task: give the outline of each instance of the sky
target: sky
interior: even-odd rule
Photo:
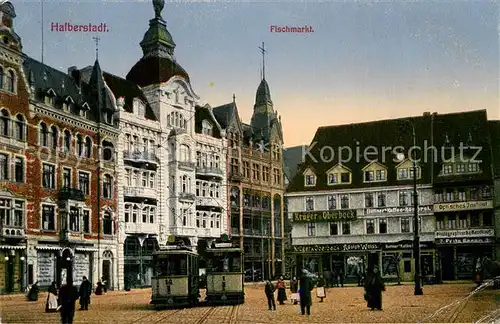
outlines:
[[[262,56],[258,48],[264,41],[267,52],[265,70],[275,108],[282,117],[285,147],[310,143],[318,127],[418,115],[428,111],[442,113],[486,109],[489,119],[500,119],[500,41],[500,1],[393,1],[377,2],[355,1],[232,1],[166,1],[162,15],[176,44],[175,53],[177,61],[189,74],[194,92],[213,107],[231,102],[234,93],[242,121],[249,123],[253,110],[255,95],[261,76]],[[43,23],[40,0],[14,1],[16,13],[15,30],[22,39],[24,52],[35,59],[41,59],[43,33],[44,63],[63,71],[72,65],[81,68],[93,64],[95,57],[94,33],[51,31],[51,23],[96,24],[105,23],[109,31],[100,33],[99,60],[103,70],[124,77],[143,54],[139,44],[154,14],[151,1],[44,0]],[[313,33],[276,33],[269,30],[274,26],[312,26]]]

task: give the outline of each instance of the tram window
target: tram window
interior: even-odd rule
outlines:
[[[224,255],[215,255],[213,259],[209,259],[208,266],[211,272],[241,272],[241,257],[237,255],[226,254]]]
[[[166,257],[156,258],[155,263],[155,272],[156,276],[160,276],[183,275],[187,275],[187,255],[169,255]]]

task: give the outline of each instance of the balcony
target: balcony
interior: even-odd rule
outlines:
[[[220,168],[212,167],[196,167],[196,174],[199,175],[208,176],[216,178],[223,178],[224,173]]]
[[[66,187],[64,187],[60,189],[59,194],[59,200],[65,201],[68,200],[81,201],[85,201],[85,195],[82,190],[74,188]]]
[[[196,197],[196,205],[199,206],[222,207],[221,206],[221,205],[218,201],[217,202],[218,198],[210,197]]]
[[[237,172],[231,172],[229,175],[229,180],[233,182],[241,182],[243,179],[244,178],[242,174]]]
[[[125,233],[128,234],[157,234],[159,230],[158,229],[158,225],[154,223],[144,223],[140,222],[140,223],[127,222],[126,224],[125,222]]]
[[[179,195],[179,200],[182,201],[189,202],[193,202],[197,199],[196,198],[195,194],[190,193],[186,193],[182,192]]]
[[[195,170],[196,166],[194,162],[183,161],[179,161],[178,163],[179,169],[186,171],[191,171]]]
[[[84,240],[84,234],[82,233],[72,232],[64,229],[60,231],[60,240],[63,242],[83,242]]]
[[[156,189],[147,187],[124,187],[124,196],[133,197],[145,198],[149,198],[156,199],[157,195]]]
[[[125,151],[123,154],[124,160],[133,162],[146,163],[152,163],[156,164],[160,161],[159,160],[155,152],[147,151]]]
[[[1,228],[1,235],[6,238],[21,239],[22,239],[26,238],[26,234],[24,228],[13,226],[3,225]]]

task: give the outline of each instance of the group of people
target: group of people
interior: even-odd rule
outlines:
[[[61,321],[65,324],[72,324],[76,307],[76,301],[80,300],[80,310],[87,310],[90,303],[90,297],[92,293],[92,285],[85,275],[79,287],[79,289],[73,285],[73,281],[69,278],[67,278],[67,283],[58,290],[56,282],[52,282],[52,283],[48,290],[48,294],[45,309],[46,312],[55,312],[59,311],[61,315]],[[37,282],[32,285],[28,292],[27,297],[28,301],[37,301],[40,290]],[[95,294],[102,294],[103,286],[101,282],[96,289]]]
[[[310,315],[312,300],[311,292],[315,286],[310,276],[306,270],[302,270],[301,276],[298,280],[295,276],[290,283],[291,301],[295,304],[300,303],[301,315]],[[385,286],[378,267],[374,267],[369,269],[363,279],[364,293],[364,298],[367,303],[367,307],[373,310],[382,310],[382,292],[385,291]],[[276,310],[276,305],[274,297],[275,290],[278,290],[277,299],[281,306],[287,300],[286,291],[286,285],[283,277],[280,277],[276,285],[273,285],[271,281],[267,280],[265,287],[265,294],[267,298],[268,306],[269,310]],[[319,277],[317,284],[317,295],[321,303],[326,297],[326,291],[325,287],[328,281],[323,277]]]

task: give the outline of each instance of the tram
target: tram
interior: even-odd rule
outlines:
[[[199,301],[199,273],[198,264],[199,258],[198,254],[173,237],[169,237],[169,243],[153,253],[153,273],[151,282],[152,288],[151,303],[158,309],[165,307],[170,308],[190,306],[196,306]]]
[[[244,282],[243,259],[243,249],[234,246],[227,238],[221,242],[212,244],[211,248],[206,249],[207,260],[206,279],[206,295],[205,300],[209,305],[220,304],[226,305],[233,304],[240,304],[244,303]]]

